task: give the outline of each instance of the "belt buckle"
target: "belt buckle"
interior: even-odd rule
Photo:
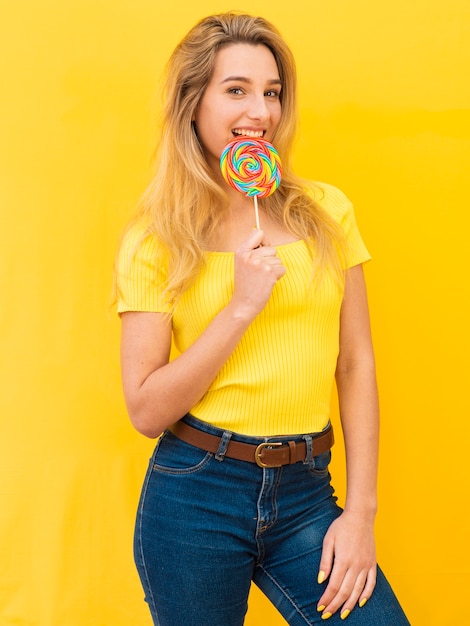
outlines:
[[[263,442],[258,445],[255,451],[255,460],[257,465],[262,468],[269,468],[280,467],[280,465],[269,465],[263,462],[261,458],[261,454],[263,449],[273,447],[278,447],[283,445],[282,442]]]

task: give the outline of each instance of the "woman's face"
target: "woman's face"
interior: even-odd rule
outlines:
[[[280,100],[281,84],[278,68],[273,54],[266,46],[241,43],[225,46],[217,53],[213,73],[199,104],[195,116],[198,137],[210,167],[219,173],[219,160],[225,144],[239,137],[262,138],[271,141],[281,117],[281,104]]]

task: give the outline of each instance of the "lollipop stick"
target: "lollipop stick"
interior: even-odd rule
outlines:
[[[259,231],[260,227],[259,215],[258,206],[257,195],[252,196],[254,200],[255,216],[256,227]]]

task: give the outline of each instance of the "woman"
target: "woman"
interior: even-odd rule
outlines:
[[[122,370],[124,394],[132,423],[143,435],[159,438],[142,490],[135,532],[135,559],[155,625],[165,626],[242,625],[252,579],[293,626],[348,619],[350,624],[399,626],[408,622],[381,571],[376,568],[373,528],[376,509],[378,409],[374,362],[362,265],[369,257],[357,229],[351,205],[340,191],[328,185],[306,185],[293,174],[289,158],[296,127],[296,83],[293,56],[275,28],[263,19],[231,13],[205,18],[189,32],[170,58],[157,173],[123,239],[117,261],[118,309],[122,317]],[[260,202],[260,229],[254,229],[253,201],[225,184],[218,163],[225,144],[239,137],[261,138],[275,144],[283,164],[283,182],[274,194]],[[337,507],[328,471],[333,438],[329,418],[330,391],[336,377],[347,458],[347,493],[344,511]]]

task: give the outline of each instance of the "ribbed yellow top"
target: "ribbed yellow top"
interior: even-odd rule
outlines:
[[[278,281],[265,308],[252,323],[202,399],[190,410],[193,415],[219,427],[254,436],[316,432],[322,430],[329,421],[331,395],[339,346],[339,318],[342,299],[341,288],[327,272],[317,285],[312,287],[312,260],[304,241],[277,246],[277,253],[287,270],[285,276]],[[233,292],[234,253],[211,252],[207,254],[207,261],[194,284],[184,293],[173,315],[173,341],[176,354],[185,350],[197,339],[213,318],[229,301]],[[119,295],[118,311],[167,311],[168,307],[163,300],[160,285],[165,278],[164,262],[156,272],[155,262],[158,243],[154,237],[148,236],[135,254],[135,242],[139,232],[131,230],[121,247],[117,265],[117,275]],[[322,205],[341,225],[346,235],[348,268],[370,258],[357,229],[352,205],[340,191],[322,183]]]

